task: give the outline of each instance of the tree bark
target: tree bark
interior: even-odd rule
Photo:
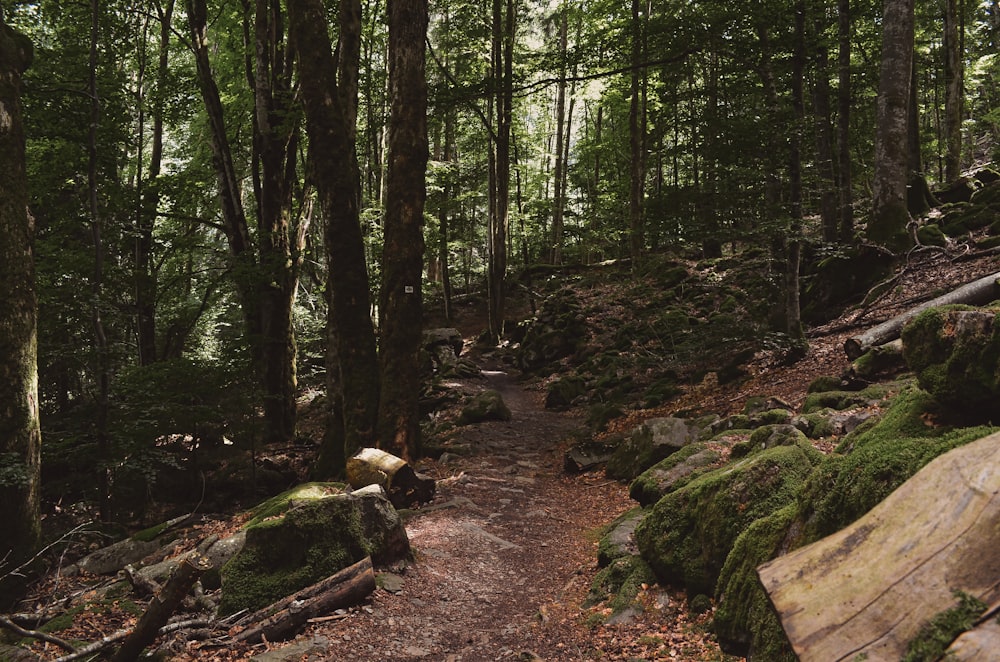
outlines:
[[[37,360],[37,302],[35,286],[33,249],[34,225],[28,210],[28,185],[25,161],[25,140],[21,101],[21,77],[32,61],[33,47],[27,38],[6,25],[0,8],[0,117],[5,118],[0,124],[0,348],[0,446],[0,458],[4,467],[17,476],[0,486],[0,518],[6,529],[0,548],[0,558],[20,562],[30,557],[37,547],[40,535],[39,493],[41,437],[39,415]]]
[[[137,659],[143,650],[154,641],[161,627],[163,627],[202,574],[211,568],[212,564],[206,557],[200,556],[183,561],[164,586],[158,595],[153,598],[131,633],[113,657],[111,662],[131,662]]]
[[[817,169],[821,178],[820,207],[824,242],[835,243],[839,237],[840,221],[838,206],[838,192],[835,164],[835,155],[830,103],[830,62],[828,45],[824,34],[826,18],[825,8],[821,5],[813,7],[813,32],[812,37],[814,44],[815,81],[813,88],[814,118],[817,161]]]
[[[850,145],[850,121],[852,102],[851,79],[851,17],[850,0],[838,0],[838,101],[837,152],[839,193],[838,197],[839,213],[839,238],[841,242],[847,244],[851,242],[854,234],[852,172]]]
[[[906,229],[909,218],[907,209],[908,153],[907,143],[910,90],[913,65],[914,21],[914,0],[885,0],[882,24],[883,32],[879,90],[877,103],[872,213],[867,226],[868,240],[894,251],[902,250],[909,245],[910,239]]]
[[[381,377],[378,423],[379,447],[409,459],[417,459],[420,454],[419,396],[421,391],[419,360],[423,326],[422,285],[424,243],[423,214],[426,195],[425,174],[428,155],[427,120],[427,89],[425,75],[425,40],[428,21],[427,0],[390,0],[388,5],[389,19],[389,60],[390,114],[388,151],[387,204],[384,225],[382,280],[380,295],[380,339],[379,358]]]
[[[410,464],[401,458],[378,449],[363,448],[347,460],[347,481],[353,488],[358,489],[374,484],[381,485],[394,507],[403,508],[430,501],[436,489],[436,484],[433,479],[416,473]]]
[[[845,352],[851,360],[857,359],[871,348],[893,340],[899,336],[903,326],[921,312],[932,307],[955,304],[984,305],[993,301],[1000,297],[1000,273],[995,273],[962,286],[946,294],[919,305],[876,326],[859,335],[846,339],[844,347]]]
[[[945,142],[946,146],[945,167],[945,182],[953,182],[961,176],[962,122],[964,99],[964,72],[962,46],[960,34],[961,15],[959,9],[959,0],[945,0],[944,33],[943,37],[945,92]]]
[[[336,609],[360,603],[364,598],[375,590],[376,586],[371,557],[366,557],[360,561],[317,583],[279,601],[241,620],[251,625],[233,638],[239,641],[253,644],[265,639],[272,641],[288,639],[300,630],[309,619]]]
[[[630,86],[629,124],[630,156],[629,244],[633,270],[638,268],[642,250],[645,244],[643,221],[644,183],[645,174],[643,153],[645,126],[640,84],[642,73],[640,65],[644,57],[643,40],[643,29],[640,0],[632,0],[631,37],[631,60],[632,68]]]
[[[339,361],[339,381],[343,399],[344,447],[323,447],[319,461],[335,472],[342,471],[347,457],[361,447],[373,445],[379,396],[378,367],[373,326],[370,314],[371,300],[356,191],[357,169],[353,160],[343,156],[352,153],[351,130],[347,124],[335,75],[337,69],[327,28],[326,14],[321,0],[293,0],[289,5],[290,27],[299,61],[301,94],[304,103],[310,147],[311,172],[322,214],[326,221],[325,241],[328,264],[328,284],[331,295],[331,314],[336,332],[335,351]]]

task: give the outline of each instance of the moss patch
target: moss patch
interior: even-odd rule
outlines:
[[[962,633],[972,628],[981,614],[987,609],[988,605],[975,597],[957,590],[955,594],[958,604],[938,614],[920,630],[916,638],[909,643],[902,662],[933,662],[940,659],[952,642]]]
[[[754,522],[737,538],[721,572],[716,593],[717,603],[713,628],[726,650],[732,652],[737,651],[744,656],[751,650],[760,658],[775,662],[793,662],[797,659],[755,571],[759,565],[779,555],[798,510],[797,504],[791,504]]]
[[[813,466],[811,458],[799,447],[794,445],[769,449],[701,476],[661,499],[636,531],[635,538],[642,555],[662,580],[685,586],[690,593],[714,593],[716,580],[736,539],[752,522],[773,512],[793,501]]]

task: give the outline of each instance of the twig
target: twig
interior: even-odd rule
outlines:
[[[0,625],[9,630],[22,637],[28,637],[48,642],[56,645],[68,651],[72,652],[76,651],[75,647],[67,641],[49,634],[35,630],[24,629],[6,617],[0,616]]]

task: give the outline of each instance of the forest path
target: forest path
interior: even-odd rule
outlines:
[[[475,449],[474,453],[422,467],[439,480],[436,500],[409,516],[406,527],[416,559],[396,573],[380,576],[381,586],[366,604],[348,611],[341,619],[310,626],[296,641],[261,657],[271,660],[425,660],[464,661],[517,659],[580,660],[595,648],[586,640],[591,632],[581,622],[580,605],[596,570],[597,529],[631,506],[624,487],[597,474],[569,477],[562,470],[563,451],[569,436],[583,425],[577,416],[544,410],[541,394],[525,390],[504,372],[484,370],[485,387],[499,391],[513,414],[510,421],[484,423],[459,429],[456,438]]]

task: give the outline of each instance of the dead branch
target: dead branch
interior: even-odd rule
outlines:
[[[76,650],[73,645],[64,640],[49,634],[35,630],[31,630],[25,629],[19,626],[7,617],[0,616],[0,626],[9,630],[22,637],[27,637],[44,641],[54,644],[64,649],[72,652]]]
[[[264,639],[272,641],[281,640],[294,635],[312,618],[320,616],[336,609],[359,603],[376,589],[376,584],[370,556],[319,582],[250,615],[240,621],[251,624],[248,628],[235,635],[234,639],[239,642],[256,643]]]
[[[131,633],[114,656],[113,662],[132,662],[137,659],[142,650],[151,643],[203,572],[211,568],[211,562],[204,556],[186,558],[178,567],[158,595],[153,598]]]

